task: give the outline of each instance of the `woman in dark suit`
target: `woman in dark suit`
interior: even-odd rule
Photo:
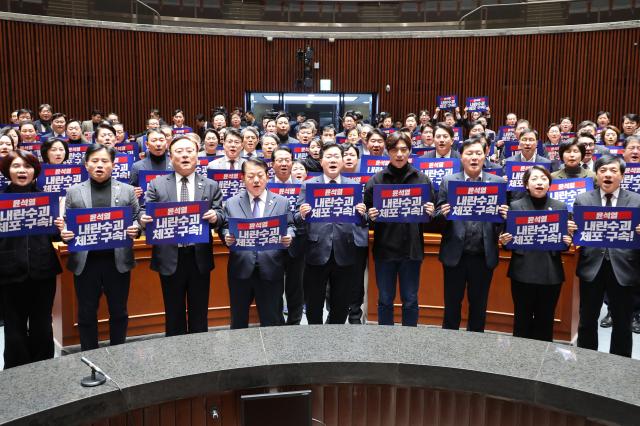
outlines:
[[[9,368],[54,357],[54,347],[52,325],[52,307],[56,289],[56,275],[62,272],[61,267],[52,244],[53,235],[30,235],[0,239],[0,303],[4,312],[4,335],[5,339],[4,366]],[[17,150],[9,152],[2,160],[0,166],[2,173],[10,182],[4,193],[22,193],[39,192],[35,183],[41,168],[36,156],[24,151]]]
[[[513,250],[507,276],[511,278],[512,297],[514,305],[514,323],[513,336],[523,337],[552,342],[554,314],[564,277],[560,251],[533,251]],[[548,170],[541,166],[537,165],[526,171],[523,177],[523,181],[526,192],[525,196],[511,203],[510,210],[522,211],[547,210],[567,210],[565,203],[549,198],[548,192],[552,177]],[[510,233],[501,233],[499,239],[503,246],[511,241],[513,237]],[[563,240],[568,249],[571,244],[571,239],[570,235],[564,235]]]

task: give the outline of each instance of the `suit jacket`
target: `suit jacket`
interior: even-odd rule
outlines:
[[[283,248],[282,250],[253,251],[230,251],[228,266],[228,278],[247,279],[252,275],[256,265],[259,265],[259,275],[262,280],[274,281],[283,280],[287,257],[287,250]],[[229,234],[228,217],[248,219],[253,218],[249,195],[247,190],[243,190],[226,201],[224,207],[225,221],[221,229],[221,238],[224,242],[224,237]],[[267,190],[266,204],[263,217],[287,215],[288,226],[287,234],[295,239],[295,229],[293,225],[293,219],[288,199]]]
[[[446,266],[453,267],[457,266],[463,254],[465,234],[465,227],[463,221],[453,221],[447,220],[442,236],[439,260]],[[499,230],[503,225],[489,222],[482,222],[484,253],[487,267],[494,268],[498,265],[498,250],[497,245]],[[460,172],[453,174],[444,176],[440,186],[436,208],[435,216],[436,220],[441,220],[445,219],[440,210],[442,205],[448,203],[448,183],[451,181],[464,181],[464,173]],[[482,172],[482,182],[504,182],[503,178]]]
[[[422,154],[422,158],[436,158],[437,155],[435,150],[432,150],[428,151],[423,155]],[[460,158],[461,156],[459,152],[452,147],[450,153],[450,158]]]
[[[295,225],[295,233],[296,237],[292,242],[287,251],[289,256],[293,258],[297,258],[304,254],[306,246],[305,241],[306,230],[303,224],[299,225]],[[295,178],[296,177],[291,176],[291,184],[301,184],[302,182]],[[270,183],[276,183],[276,179],[274,175],[274,177],[268,180],[267,189]]]
[[[132,206],[134,223],[136,223],[140,215],[140,208],[132,186],[118,181],[111,178],[111,207],[124,206]],[[92,208],[91,191],[90,179],[68,188],[65,203],[65,211],[71,208]],[[134,256],[132,248],[115,248],[114,251],[116,268],[121,274],[130,271],[135,265]],[[79,252],[70,252],[67,264],[68,269],[78,276],[83,272],[86,262],[88,251],[83,251]]]
[[[217,183],[196,173],[194,201],[207,201],[210,209],[215,210],[218,217],[217,223],[210,228],[218,228],[224,221],[224,214],[222,208],[222,194]],[[178,196],[176,186],[176,176],[174,172],[168,175],[160,176],[150,182],[145,197],[145,203],[154,202],[178,202]],[[152,252],[151,269],[163,275],[171,275],[175,273],[178,261],[178,245],[172,244],[153,245]],[[195,250],[196,262],[199,272],[203,274],[211,271],[214,267],[212,236],[210,231],[208,242],[195,244]]]
[[[613,271],[620,285],[625,286],[640,285],[640,250],[634,249],[614,249],[612,248],[608,250]],[[594,281],[601,267],[605,253],[605,249],[597,247],[581,247],[576,273],[580,279],[588,282]],[[579,195],[578,196],[573,206],[602,206],[601,198],[599,188]],[[617,207],[640,207],[640,195],[626,190],[620,189],[619,196],[617,203]]]
[[[225,156],[216,159],[212,161],[208,164],[208,169],[228,169],[227,163],[228,159],[225,154]],[[245,161],[245,159],[239,156],[235,161],[234,165],[236,170],[241,170],[242,166]]]
[[[518,153],[514,155],[509,157],[504,161],[508,162],[523,162],[527,160],[524,160],[521,153]],[[552,161],[545,157],[544,157],[538,153],[536,155],[536,159],[535,163],[551,163]]]
[[[561,252],[557,251],[533,251],[513,250],[511,259],[507,275],[513,280],[531,284],[545,284],[550,285],[563,283],[564,279],[564,273],[561,258]],[[510,204],[510,209],[516,211],[531,211],[536,210],[527,192],[524,197]],[[541,210],[567,210],[566,204],[560,201],[547,197],[547,201]]]
[[[130,177],[130,185],[135,187],[139,186],[139,174],[140,170],[172,170],[171,162],[167,156],[166,163],[165,161],[166,167],[163,169],[157,169],[155,164],[148,156],[141,160],[135,162],[132,167]]]
[[[294,220],[297,226],[304,226],[306,233],[306,263],[312,265],[323,265],[328,262],[332,251],[337,264],[341,266],[352,265],[355,260],[356,246],[363,246],[359,236],[364,236],[364,231],[368,230],[366,217],[361,217],[361,221],[357,224],[349,223],[322,223],[316,222],[310,223],[303,220],[299,212],[300,206],[305,203],[306,187],[308,183],[324,183],[324,176],[322,175],[303,182],[296,206],[296,211],[294,215]],[[340,181],[344,184],[356,184],[357,182],[342,176]],[[356,244],[357,238],[360,244]]]

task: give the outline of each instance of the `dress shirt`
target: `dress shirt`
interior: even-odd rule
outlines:
[[[613,195],[611,199],[612,208],[617,206],[617,201],[619,196],[620,188],[618,188],[611,194]],[[604,207],[606,206],[607,198],[606,199],[606,194],[604,191],[600,190],[601,201],[601,205]]]
[[[194,201],[195,193],[195,172],[187,176],[188,181],[187,186],[189,194],[189,201]],[[178,195],[178,199],[180,199],[181,190],[182,186],[182,180],[183,176],[176,172],[175,174],[176,178],[176,194]]]
[[[284,181],[280,180],[276,174],[274,177],[275,183],[288,184],[293,184],[292,179],[291,174],[288,179]]]
[[[437,151],[436,150],[435,158],[451,158],[451,148],[448,153],[446,155],[442,156],[441,155],[437,153]]]
[[[521,152],[521,158],[523,162],[536,162],[537,157],[537,153],[535,152],[534,151],[533,155],[530,160],[527,160]]]
[[[341,175],[339,175],[335,178],[334,179],[330,178],[325,174],[323,174],[324,182],[325,184],[329,184],[331,181],[332,180],[336,182],[337,184],[341,184]]]
[[[259,196],[260,201],[259,206],[260,213],[260,217],[264,217],[264,213],[266,205],[267,195],[267,190],[264,190]],[[251,211],[253,211],[255,202],[255,198],[252,194],[248,193],[250,199],[250,203]]]

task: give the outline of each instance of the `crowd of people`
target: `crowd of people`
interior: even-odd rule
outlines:
[[[253,113],[216,107],[208,117],[198,113],[193,129],[185,125],[185,112],[176,108],[168,125],[157,110],[150,110],[143,133],[129,134],[117,114],[93,111],[89,120],[72,119],[43,103],[35,113],[27,109],[16,110],[0,133],[0,165],[5,193],[40,192],[36,180],[43,164],[62,164],[69,159],[71,145],[88,144],[82,160],[90,178],[67,189],[63,210],[130,205],[134,221],[125,231],[130,239],[140,238],[153,218],[145,210],[146,203],[206,201],[207,210],[202,217],[210,226],[208,243],[153,245],[151,268],[159,274],[164,299],[166,336],[206,331],[211,269],[215,268],[212,250],[214,233],[230,248],[237,242],[228,222],[230,218],[252,219],[287,214],[287,232],[280,236],[281,250],[230,251],[227,273],[231,308],[231,328],[249,327],[249,306],[255,300],[261,326],[300,325],[305,307],[308,324],[322,324],[325,303],[330,324],[363,324],[364,273],[373,266],[378,290],[378,323],[394,325],[394,300],[398,287],[402,304],[402,326],[418,325],[418,289],[432,278],[421,279],[425,231],[443,234],[439,256],[444,271],[444,329],[460,329],[465,290],[469,301],[467,331],[484,332],[489,289],[498,260],[499,243],[506,246],[513,238],[501,223],[449,219],[448,187],[457,181],[505,182],[497,172],[510,161],[535,163],[523,175],[524,192],[510,193],[506,203],[499,206],[499,213],[505,220],[510,211],[567,210],[566,204],[548,195],[553,179],[592,178],[595,189],[578,196],[575,205],[640,207],[640,195],[620,187],[627,163],[640,163],[640,116],[626,113],[619,129],[605,110],[576,125],[569,116],[549,125],[542,136],[525,120],[510,112],[498,131],[493,130],[491,113],[456,109],[413,112],[397,122],[386,112],[369,121],[356,111],[349,111],[335,123],[322,126],[302,112],[293,118],[283,111],[268,111],[259,123]],[[0,238],[0,298],[5,324],[5,368],[54,357],[51,317],[57,275],[62,269],[52,243],[74,239],[62,213],[55,221],[59,234]],[[610,314],[603,325],[613,326],[610,353],[631,357],[632,332],[640,332],[640,308],[637,295],[640,267],[640,253],[637,249],[584,247],[580,251],[576,273],[580,280],[580,320],[577,346],[597,350],[599,309],[606,298]],[[128,317],[127,302],[135,256],[131,247],[71,252],[66,266],[73,274],[78,306],[78,323],[82,351],[98,347],[97,310],[102,293],[107,298],[111,345],[126,341]],[[564,277],[560,251],[513,251],[508,270],[514,307],[514,336],[552,341],[553,319]],[[374,186],[382,184],[427,184],[434,191],[433,181],[410,163],[414,157],[460,159],[461,171],[445,175],[438,189],[420,209],[425,221],[412,223],[377,221],[380,213],[373,203]],[[359,172],[362,156],[387,157],[388,165],[370,177],[363,190],[363,201],[355,206],[357,220],[346,223],[308,221],[313,211],[304,194],[309,183],[337,185],[358,183],[344,174]],[[201,157],[211,157],[208,168],[242,171],[244,188],[224,202],[219,183],[195,172]],[[127,183],[111,178],[119,144],[134,143],[139,149]],[[269,191],[269,183],[299,184],[300,194],[294,207],[286,197]],[[138,177],[142,170],[172,171],[151,180],[145,192]],[[568,250],[578,225],[570,218],[562,241]],[[368,264],[369,230],[373,230],[373,265]],[[292,148],[307,145],[307,155],[299,159]],[[640,233],[640,222],[633,230]]]

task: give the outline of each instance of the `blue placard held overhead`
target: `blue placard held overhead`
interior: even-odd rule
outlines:
[[[253,219],[228,218],[229,224],[229,232],[236,238],[236,243],[228,247],[231,251],[256,251],[281,250],[285,248],[280,241],[281,236],[287,236],[287,215],[276,216]]]
[[[580,246],[611,248],[636,249],[640,248],[640,236],[635,232],[635,228],[640,222],[640,208],[622,207],[574,206],[574,220],[578,229],[574,234],[573,243]]]
[[[429,184],[379,184],[373,186],[373,206],[380,212],[375,222],[409,223],[414,222],[420,223],[429,221],[430,217],[426,214],[423,207],[427,202],[431,201],[431,191]]]
[[[568,212],[564,210],[534,211],[519,211],[509,210],[507,215],[506,226],[506,232],[511,234],[513,237],[512,241],[505,246],[512,250],[544,250],[559,251],[564,250],[568,247],[563,243],[562,238],[564,235],[568,235]]]
[[[458,107],[458,95],[444,95],[440,96],[437,96],[436,103],[439,109],[444,110],[454,109]]]
[[[68,242],[69,247],[69,251],[74,252],[90,250],[100,250],[127,247],[132,247],[133,240],[127,236],[126,229],[133,224],[132,211],[132,206],[126,206],[122,207],[110,207],[79,209],[67,209],[65,213],[67,229],[75,234],[74,238]]]
[[[201,218],[208,209],[208,201],[194,201],[192,202],[173,202],[151,203],[146,204],[146,214],[152,217],[153,221],[147,225],[146,231],[147,241],[148,244],[179,244],[208,243],[210,236],[210,231],[209,222]]]
[[[451,210],[447,216],[447,220],[464,220],[498,222],[503,222],[503,218],[499,213],[499,206],[506,203],[506,183],[502,182],[478,182],[448,181],[448,202],[451,206]]]
[[[8,237],[43,234],[53,234],[59,231],[54,225],[54,221],[59,215],[59,201],[58,194],[42,193],[37,192],[33,193],[4,193],[0,194],[0,237]]]
[[[466,98],[466,104],[467,112],[484,112],[488,111],[489,105],[489,100],[487,96],[482,96],[478,97],[470,97]]]
[[[362,188],[360,184],[336,184],[310,183],[306,185],[305,202],[311,206],[312,210],[305,218],[306,222],[359,223],[362,219],[359,213],[356,212],[355,206],[362,202]]]

